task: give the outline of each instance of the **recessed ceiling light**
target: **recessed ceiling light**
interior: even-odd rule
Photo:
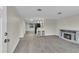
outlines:
[[[37,11],[42,11],[42,9],[37,9]]]
[[[58,12],[57,14],[62,14],[62,12]]]

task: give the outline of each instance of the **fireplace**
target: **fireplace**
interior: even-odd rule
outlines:
[[[79,31],[77,30],[66,30],[60,29],[60,33],[59,37],[70,42],[76,43],[79,44]]]
[[[64,33],[64,38],[71,40],[71,34]]]
[[[60,34],[62,38],[64,38],[68,40],[76,40],[76,32],[75,31],[67,30],[61,30],[60,33],[62,34]]]

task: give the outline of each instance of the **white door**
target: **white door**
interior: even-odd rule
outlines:
[[[4,6],[2,7],[0,6],[0,52],[4,52],[4,53],[7,53],[8,52],[8,53],[14,52],[14,51],[19,41],[21,40],[19,38],[22,37],[25,31],[24,29],[25,27],[22,29],[22,26],[21,25],[22,25],[22,21],[20,19],[18,15],[17,12],[15,12],[16,10],[14,7],[6,7],[6,6]],[[23,32],[22,31],[23,30]],[[23,23],[24,24],[24,23]],[[23,25],[24,26],[24,25]],[[22,30],[21,30],[22,29]]]
[[[7,42],[8,44],[7,39],[8,41],[7,36],[7,7],[5,6],[1,7],[3,6],[0,6],[0,15],[1,25],[0,29],[1,27],[1,34],[2,36],[1,41],[1,45],[2,49],[1,47],[3,53],[7,53]]]
[[[10,40],[7,45],[9,46],[7,46],[8,50],[7,48],[8,53],[13,53],[14,52],[16,48],[18,43],[19,43],[20,39],[19,39],[21,35],[21,32],[20,34],[22,27],[23,27],[21,22],[22,22],[18,15],[18,14],[15,7],[11,6],[8,6],[7,9],[7,28],[8,36],[7,36],[9,39]]]

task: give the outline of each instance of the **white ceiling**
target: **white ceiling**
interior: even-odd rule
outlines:
[[[16,8],[20,15],[24,18],[29,18],[38,17],[50,19],[60,19],[64,17],[67,17],[75,15],[79,15],[79,6],[16,6]],[[59,15],[56,13],[61,12],[63,13]],[[42,11],[37,11],[37,9],[42,9]]]

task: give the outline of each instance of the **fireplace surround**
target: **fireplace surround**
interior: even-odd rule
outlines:
[[[69,40],[76,40],[76,31],[66,30],[60,30],[61,34],[61,37],[65,38]]]
[[[71,40],[71,36],[73,35],[65,33],[64,34],[64,38]]]
[[[61,29],[60,32],[60,38],[64,39],[71,42],[78,43],[79,45],[79,31],[73,30],[65,30]]]

